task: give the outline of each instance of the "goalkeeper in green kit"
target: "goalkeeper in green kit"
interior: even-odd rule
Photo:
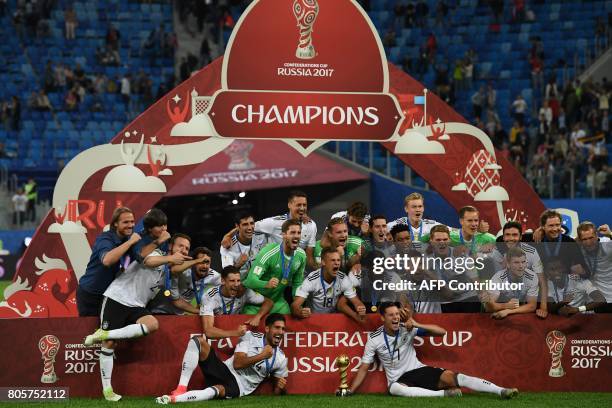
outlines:
[[[284,297],[284,291],[287,286],[292,286],[292,295],[303,282],[306,262],[306,254],[304,250],[298,247],[301,235],[301,221],[292,219],[282,223],[282,244],[271,243],[262,248],[258,254],[244,282],[244,286],[253,290],[272,300],[274,304],[269,313],[291,314],[291,309]],[[243,309],[244,314],[256,314],[261,306],[255,305],[246,305]]]

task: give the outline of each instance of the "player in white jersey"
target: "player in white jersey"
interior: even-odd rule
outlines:
[[[169,285],[171,278],[171,274],[178,274],[189,268],[199,261],[187,256],[190,248],[190,238],[184,234],[175,234],[170,241],[170,248],[171,255],[165,255],[159,248],[150,253],[144,260],[142,264],[135,262],[130,265],[127,270],[115,279],[104,293],[104,299],[100,316],[101,328],[85,338],[84,344],[89,346],[95,343],[102,343],[99,359],[103,392],[105,398],[110,401],[119,401],[122,397],[113,391],[111,383],[114,351],[118,340],[141,337],[158,330],[158,322],[145,307],[149,300],[153,298],[162,287],[169,292]]]
[[[388,223],[387,227],[389,231],[397,224],[409,225],[410,229],[411,242],[419,242],[423,236],[429,233],[432,227],[440,223],[434,220],[426,219],[423,218],[424,210],[424,199],[421,194],[414,192],[405,197],[404,202],[404,209],[407,216],[399,218]]]
[[[428,249],[428,256],[426,260],[428,269],[435,274],[436,278],[448,282],[455,281],[459,284],[463,284],[468,286],[476,281],[479,277],[476,263],[469,259],[467,254],[456,255],[455,251],[457,247],[451,247],[450,230],[446,225],[436,225],[430,231],[430,243]],[[443,313],[479,313],[481,310],[481,303],[478,297],[478,292],[474,290],[455,288],[445,294],[446,301],[441,303],[441,309]],[[446,289],[450,284],[443,288]]]
[[[413,344],[415,336],[442,336],[446,334],[446,330],[436,325],[420,324],[413,319],[410,309],[401,307],[400,303],[383,303],[380,308],[383,321],[383,326],[369,334],[358,371],[350,387],[345,394],[339,391],[339,395],[350,395],[356,392],[366,377],[376,355],[383,366],[387,379],[389,393],[394,396],[413,397],[429,397],[462,396],[460,387],[465,387],[475,391],[497,394],[503,398],[511,398],[519,394],[517,389],[502,388],[485,380],[440,368],[427,366],[418,360]]]
[[[315,270],[318,266],[314,258],[314,248],[316,244],[317,227],[314,221],[308,218],[307,213],[307,197],[305,193],[300,191],[293,191],[289,194],[288,201],[288,213],[255,222],[255,232],[264,234],[269,242],[282,243],[282,226],[285,221],[289,219],[296,219],[302,222],[301,235],[299,245],[306,252],[308,270]]]
[[[370,216],[366,205],[362,202],[357,201],[350,205],[347,210],[337,212],[333,214],[330,220],[337,218],[342,218],[347,225],[349,235],[365,238],[369,232],[369,222]]]
[[[272,377],[274,394],[280,395],[285,393],[288,374],[287,359],[280,347],[280,343],[285,332],[285,319],[283,315],[274,313],[267,316],[265,323],[265,334],[252,332],[246,332],[240,339],[232,357],[223,362],[217,357],[215,352],[206,341],[200,342],[193,338],[189,341],[193,348],[189,363],[194,366],[199,363],[207,384],[208,388],[201,390],[190,391],[177,395],[166,395],[156,398],[156,402],[162,404],[210,400],[216,398],[235,398],[251,394],[266,378]]]
[[[339,297],[344,295],[353,305],[357,312],[353,311],[350,307],[340,308],[337,309],[359,323],[362,322],[366,312],[366,308],[357,296],[356,292],[350,280],[344,273],[340,272],[341,262],[340,254],[337,248],[323,248],[321,255],[322,265],[321,269],[310,274],[304,280],[301,286],[297,290],[291,308],[294,316],[300,318],[307,318],[313,313],[335,313]],[[302,307],[307,300],[308,307]]]
[[[255,223],[253,215],[249,213],[241,213],[236,216],[235,221],[235,227],[234,231],[231,235],[231,244],[228,249],[221,245],[220,250],[222,267],[233,265],[240,269],[242,279],[245,279],[250,269],[252,263],[261,249],[267,244],[266,239],[264,234],[255,234]]]
[[[210,289],[204,294],[199,312],[201,319],[203,336],[196,336],[192,338],[202,348],[208,339],[215,339],[229,337],[239,337],[244,335],[248,325],[258,328],[261,318],[271,310],[273,302],[265,297],[242,285],[240,272],[237,267],[231,265],[223,268],[221,275],[221,285]],[[259,312],[251,317],[236,329],[232,330],[221,329],[215,326],[215,316],[222,315],[242,314],[244,304],[262,305]],[[177,387],[170,395],[176,396],[186,392],[188,384],[196,365],[191,356],[196,351],[194,341],[190,340],[184,354],[179,383]]]
[[[502,232],[502,236],[497,238],[498,243],[495,248],[486,256],[495,262],[495,270],[499,271],[506,268],[505,253],[508,248],[517,246],[525,252],[527,264],[527,269],[531,270],[536,273],[538,279],[539,291],[539,299],[540,297],[539,307],[536,311],[536,315],[541,318],[546,318],[548,313],[547,309],[548,287],[546,280],[543,274],[543,265],[538,252],[535,247],[521,241],[522,235],[522,226],[519,222],[513,221],[509,221],[503,227]],[[503,243],[500,243],[500,238]]]
[[[507,250],[506,256],[507,268],[494,274],[490,281],[493,285],[505,285],[509,286],[503,290],[494,289],[484,293],[483,301],[486,312],[493,312],[492,317],[496,319],[502,319],[512,314],[516,314],[533,313],[536,309],[538,290],[538,281],[535,272],[527,269],[526,264],[526,256],[522,249],[514,247]]]
[[[185,312],[198,314],[203,295],[207,289],[213,286],[219,286],[221,283],[221,274],[210,267],[212,255],[212,251],[205,247],[199,247],[194,249],[192,254],[193,258],[199,260],[199,263],[177,275],[173,275],[171,285],[170,296],[165,296],[161,291],[148,303],[147,308],[154,314],[182,314]],[[196,306],[191,305],[194,297],[196,301]]]
[[[545,266],[545,275],[548,279],[549,308],[551,313],[557,314],[568,317],[572,316],[578,313],[584,313],[591,312],[597,308],[605,305],[606,301],[605,297],[589,279],[584,279],[577,275],[569,273],[569,265],[564,265],[562,259],[552,259],[547,262]]]
[[[608,241],[603,241],[604,238],[612,236],[608,225],[603,225],[598,228],[593,224],[589,222],[584,222],[579,225],[577,229],[577,241],[586,264],[588,268],[588,276],[606,299],[607,304],[602,306],[597,309],[597,313],[612,313],[612,244]],[[596,233],[598,232],[606,236],[599,239]]]

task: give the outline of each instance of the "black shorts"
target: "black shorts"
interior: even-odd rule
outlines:
[[[87,316],[99,316],[101,307],[104,297],[103,295],[94,294],[89,292],[84,289],[79,285],[77,288],[76,295],[77,306],[78,312],[80,317]]]
[[[418,387],[436,391],[441,389],[438,386],[439,381],[442,374],[445,370],[437,367],[424,366],[420,368],[409,371],[403,374],[397,381],[408,386]]]
[[[229,369],[216,355],[215,349],[211,348],[206,360],[198,362],[205,379],[206,386],[209,387],[216,385],[222,385],[225,389],[225,398],[238,398],[240,395],[240,390],[236,379]]]
[[[99,326],[104,330],[111,330],[121,328],[134,323],[140,318],[144,316],[151,315],[151,312],[144,308],[140,307],[132,307],[126,306],[109,298],[104,297],[100,314],[101,325]]]

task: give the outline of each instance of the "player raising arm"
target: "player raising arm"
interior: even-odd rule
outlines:
[[[461,396],[461,391],[459,387],[464,387],[477,391],[496,394],[507,400],[519,394],[517,389],[502,388],[485,380],[441,368],[426,366],[418,360],[413,344],[415,336],[443,336],[447,331],[436,325],[421,324],[412,319],[412,315],[408,309],[401,309],[400,303],[386,303],[381,304],[380,311],[384,325],[369,334],[360,366],[351,387],[348,391],[348,395],[355,393],[364,380],[376,355],[382,364],[387,378],[389,393],[394,396],[413,397],[428,397]],[[402,315],[405,316],[405,323],[400,322]]]
[[[274,395],[284,394],[286,389],[288,372],[287,359],[280,347],[280,343],[285,332],[285,319],[282,315],[274,313],[269,315],[266,319],[265,334],[253,332],[246,332],[240,339],[237,345],[233,356],[223,362],[217,357],[215,352],[207,342],[199,342],[194,339],[190,340],[196,347],[195,352],[190,356],[194,364],[197,360],[207,383],[212,385],[203,390],[196,390],[173,396],[166,395],[156,398],[156,403],[165,404],[183,402],[202,401],[214,399],[235,398],[251,394],[265,379],[271,376],[274,384]]]

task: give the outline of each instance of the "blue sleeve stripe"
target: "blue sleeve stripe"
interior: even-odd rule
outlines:
[[[418,336],[423,336],[428,334],[427,330],[420,328],[418,328],[416,334]]]

